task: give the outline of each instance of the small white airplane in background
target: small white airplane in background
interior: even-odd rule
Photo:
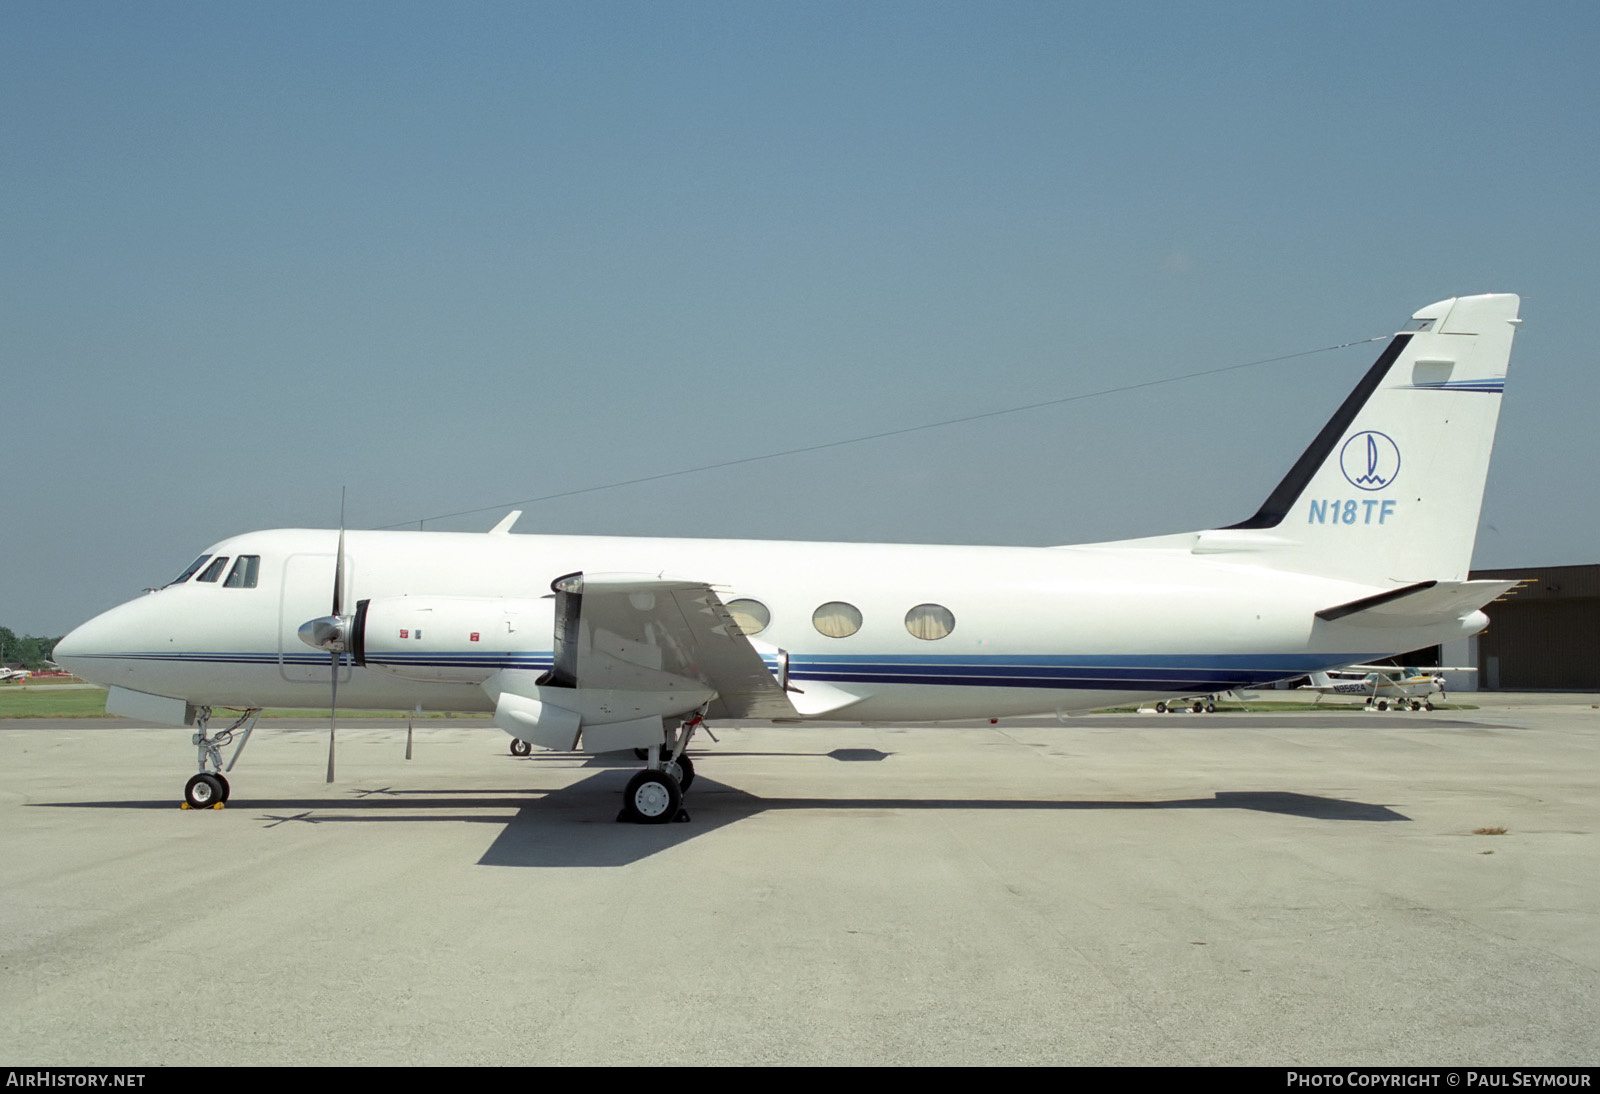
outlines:
[[[0,667],[0,682],[22,681],[27,679],[33,675],[31,671],[21,667],[15,668]]]
[[[694,772],[684,748],[706,720],[913,722],[1069,712],[1248,687],[1452,641],[1487,625],[1480,607],[1516,583],[1468,580],[1468,569],[1519,304],[1514,294],[1445,299],[1414,314],[1419,327],[1396,335],[1252,518],[1226,527],[1130,541],[1041,548],[510,535],[514,513],[487,534],[289,529],[246,533],[216,543],[170,585],[95,617],[59,641],[54,658],[81,678],[108,686],[107,712],[173,725],[195,725],[199,771],[184,788],[188,806],[220,805],[231,793],[226,779],[264,706],[483,711],[514,739],[514,749],[642,750],[646,763],[624,790],[624,817],[648,823],[677,819]],[[244,710],[221,734],[208,731],[214,707]],[[219,749],[243,732],[226,770]],[[334,726],[330,725],[328,781],[334,778]]]
[[[1437,694],[1442,702],[1445,698],[1446,677],[1442,673],[1477,672],[1476,667],[1432,667],[1422,668],[1385,665],[1352,665],[1339,669],[1310,674],[1310,683],[1294,689],[1299,692],[1315,692],[1318,701],[1328,695],[1364,698],[1366,706],[1385,711],[1392,705],[1395,709],[1434,710],[1433,696]]]

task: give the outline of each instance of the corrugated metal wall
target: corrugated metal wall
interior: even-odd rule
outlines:
[[[1600,690],[1600,565],[1472,571],[1472,578],[1533,579],[1513,594],[1484,608],[1491,620],[1489,628],[1479,636],[1479,686],[1491,690],[1507,689]]]

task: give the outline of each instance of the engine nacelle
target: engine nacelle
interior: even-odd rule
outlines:
[[[581,725],[580,716],[572,711],[538,699],[509,692],[501,692],[497,699],[494,722],[512,736],[528,743],[555,750],[572,750],[578,746]],[[655,737],[647,743],[659,743],[661,736],[661,722],[657,719]]]
[[[350,652],[356,664],[410,680],[482,683],[496,672],[509,669],[542,672],[550,668],[554,621],[553,599],[545,598],[524,599],[432,596],[379,597],[359,602],[351,630]]]
[[[577,748],[597,753],[662,744],[665,719],[690,713],[715,697],[715,692],[694,681],[674,676],[675,686],[656,690],[632,690],[560,687],[542,683],[546,676],[523,670],[509,670],[494,674],[482,683],[483,690],[496,702],[495,723],[513,737],[551,749],[565,750]]]

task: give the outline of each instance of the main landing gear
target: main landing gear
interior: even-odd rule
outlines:
[[[1435,706],[1430,699],[1424,700],[1399,698],[1393,701],[1394,710],[1404,710],[1408,708],[1413,712],[1425,710],[1433,711]],[[1378,699],[1369,697],[1365,704],[1367,708],[1385,712],[1390,709],[1390,701],[1386,699]]]
[[[1211,695],[1198,697],[1178,699],[1170,701],[1158,701],[1154,706],[1156,713],[1164,713],[1181,711],[1186,705],[1192,713],[1216,713],[1216,695]]]
[[[669,733],[664,744],[634,751],[648,766],[633,776],[624,791],[622,808],[617,817],[618,822],[656,824],[690,820],[683,806],[683,796],[695,779],[694,766],[685,750],[696,729],[702,724],[702,718],[697,714]]]
[[[185,786],[183,808],[190,809],[222,808],[230,796],[231,788],[223,771],[232,769],[242,752],[261,712],[260,708],[246,709],[233,724],[213,737],[207,731],[212,712],[211,707],[201,707],[198,712],[192,742],[197,746],[199,773],[190,778]],[[224,769],[221,756],[221,748],[231,743],[235,733],[242,729],[243,733],[233,754]]]

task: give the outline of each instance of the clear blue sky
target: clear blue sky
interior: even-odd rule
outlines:
[[[371,527],[1275,356],[1394,331],[1414,309],[1452,294],[1514,290],[1525,302],[1475,562],[1486,567],[1599,561],[1594,475],[1600,469],[1594,336],[1600,143],[1600,8],[1591,4],[1245,4],[827,3],[143,4],[11,2],[0,6],[0,419],[8,460],[0,546],[0,624],[51,635],[174,575],[212,540],[257,527],[335,525],[344,484],[351,527]],[[1024,414],[530,506],[519,531],[1048,544],[1203,528],[1249,516],[1377,352],[1368,346]],[[429,525],[487,529],[499,512]]]

